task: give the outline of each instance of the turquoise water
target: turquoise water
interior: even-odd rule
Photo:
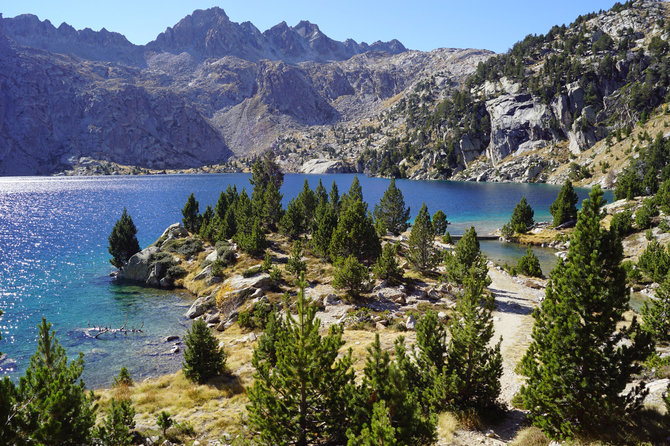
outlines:
[[[176,370],[181,366],[181,356],[167,354],[172,345],[161,341],[168,335],[183,335],[190,324],[183,315],[192,299],[185,294],[117,284],[108,275],[114,270],[108,261],[107,238],[115,221],[126,206],[137,227],[140,244],[145,247],[159,237],[165,227],[181,219],[181,209],[190,193],[194,192],[203,210],[207,203],[214,205],[221,190],[229,184],[249,188],[248,174],[123,177],[51,178],[38,177],[0,178],[0,309],[6,313],[0,320],[0,350],[8,356],[0,362],[0,373],[16,377],[23,373],[36,346],[37,325],[44,315],[52,323],[59,339],[72,359],[80,351],[85,353],[86,365],[84,377],[89,388],[108,384],[122,366],[127,366],[136,379]],[[548,219],[548,208],[558,193],[557,186],[537,185],[438,182],[399,180],[398,184],[415,216],[424,200],[432,213],[441,208],[453,224],[448,229],[456,235],[472,224],[480,234],[491,232],[509,218],[514,206],[524,194],[536,212],[536,220]],[[349,188],[353,174],[331,175],[286,175],[282,190],[285,204],[301,190],[304,179],[314,188],[321,177],[328,191],[335,180],[342,195]],[[83,330],[90,325],[121,326],[125,323],[129,327],[142,327],[143,332],[132,335],[103,336],[99,340],[88,337]],[[389,184],[387,179],[359,177],[366,200],[372,209]],[[587,190],[577,189],[581,199],[586,196]]]

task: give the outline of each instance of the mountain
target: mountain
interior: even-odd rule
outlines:
[[[244,157],[276,146],[279,137],[293,131],[353,123],[373,117],[389,106],[423,78],[437,72],[449,73],[450,83],[458,84],[492,53],[486,51],[441,49],[428,53],[407,50],[399,41],[360,43],[350,40],[341,43],[324,35],[316,25],[303,21],[291,28],[283,22],[262,33],[250,23],[232,23],[221,8],[196,11],[143,46],[133,45],[122,35],[106,31],[76,30],[64,23],[58,27],[30,15],[0,19],[0,157],[0,175],[48,174],[69,169],[83,157],[155,169],[187,168],[224,163],[233,155]]]
[[[367,139],[365,148],[357,150],[346,144],[343,150],[357,169],[371,175],[398,176],[419,179],[441,179],[450,178],[485,181],[562,182],[568,177],[583,184],[598,182],[610,188],[623,168],[621,159],[632,159],[637,142],[629,139],[626,150],[614,153],[614,144],[638,133],[644,134],[647,123],[666,112],[660,108],[670,98],[670,36],[669,3],[660,1],[638,0],[615,5],[609,10],[578,17],[571,25],[556,25],[543,35],[529,35],[508,52],[483,61],[461,87],[453,89],[447,98],[435,96],[436,84],[429,82],[417,84],[415,90],[382,115],[378,127]],[[360,126],[341,129],[337,135],[326,135],[326,139],[338,145],[342,134],[365,135]],[[280,151],[285,158],[296,149],[289,141]],[[310,135],[304,135],[297,143],[305,146]]]

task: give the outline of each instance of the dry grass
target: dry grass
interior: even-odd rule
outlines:
[[[442,443],[451,443],[453,440],[455,432],[459,428],[459,423],[457,417],[453,414],[449,412],[444,412],[439,415],[437,424],[438,440]]]
[[[550,440],[546,436],[539,428],[534,426],[526,428],[519,431],[516,436],[514,440],[511,444],[514,446],[546,446],[550,444]]]

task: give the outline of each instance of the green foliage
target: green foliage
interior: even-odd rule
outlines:
[[[642,315],[642,328],[649,332],[656,341],[666,342],[670,341],[670,275],[667,275],[655,292],[655,297],[645,303],[641,311]]]
[[[117,400],[112,398],[105,418],[100,426],[95,429],[94,436],[102,446],[131,446],[133,443],[133,436],[132,431],[135,427],[134,417],[135,412],[130,400],[124,399]]]
[[[16,418],[17,396],[17,390],[14,384],[8,377],[4,377],[0,382],[0,444],[10,444],[19,443],[18,434],[17,423],[11,421]],[[0,310],[0,317],[4,312]],[[3,354],[0,351],[0,356]],[[0,339],[2,338],[0,334]]]
[[[309,231],[312,227],[315,214],[316,208],[318,204],[316,194],[309,186],[307,179],[306,178],[303,185],[303,189],[296,199],[302,203],[303,219],[303,225],[305,231]]]
[[[396,259],[396,255],[398,251],[398,245],[388,243],[383,246],[381,254],[373,268],[373,273],[376,278],[381,280],[385,280],[392,284],[401,282],[403,278],[403,272]]]
[[[463,235],[457,243],[453,254],[449,252],[445,253],[446,276],[448,280],[457,283],[462,283],[469,273],[472,268],[474,268],[478,277],[487,284],[491,282],[487,279],[488,270],[486,256],[480,251],[480,247],[476,231],[474,227],[470,227]]]
[[[642,205],[635,213],[635,222],[638,227],[638,229],[642,230],[650,228],[652,223],[652,218],[658,215],[658,210],[655,205],[652,198],[648,198],[643,201]]]
[[[338,258],[335,264],[335,268],[333,276],[332,286],[337,289],[344,289],[350,297],[357,297],[368,288],[369,275],[369,271],[367,267],[359,262],[357,258],[353,254],[345,258]]]
[[[140,251],[139,244],[136,236],[137,230],[130,216],[124,208],[120,219],[116,222],[108,239],[108,250],[112,257],[109,263],[118,268],[122,268],[134,254]]]
[[[382,222],[384,227],[392,234],[396,236],[406,230],[409,225],[407,222],[410,215],[410,208],[405,206],[404,198],[401,190],[395,186],[395,179],[391,179],[389,186],[380,200],[379,204],[375,206],[374,215],[375,220]]]
[[[527,202],[525,197],[523,197],[515,207],[510,222],[510,224],[514,231],[522,234],[527,232],[534,224],[534,211]]]
[[[329,257],[329,248],[332,235],[336,228],[338,220],[336,213],[331,204],[320,204],[316,212],[316,228],[312,236],[312,246],[318,255],[327,260]]]
[[[125,366],[121,367],[121,368],[118,376],[114,378],[113,383],[113,387],[126,386],[131,386],[134,384],[131,376],[127,368]]]
[[[304,216],[304,207],[301,200],[295,199],[290,200],[288,204],[285,212],[281,218],[279,226],[281,233],[289,236],[293,239],[297,239],[300,235],[304,233],[306,229],[306,224]]]
[[[247,233],[242,233],[238,232],[237,236],[240,249],[251,255],[258,256],[264,252],[267,246],[267,240],[258,218],[256,218],[251,227],[251,231]]]
[[[84,383],[80,378],[84,368],[83,353],[79,355],[78,359],[68,364],[65,350],[59,343],[51,329],[51,325],[44,317],[39,327],[37,351],[31,358],[29,367],[20,379],[18,398],[23,408],[17,416],[21,419],[16,423],[21,426],[22,434],[27,444],[43,444],[74,445],[88,444],[95,419],[94,411],[93,396],[87,392]]]
[[[298,239],[294,244],[292,250],[291,255],[288,259],[286,267],[286,270],[293,273],[298,280],[306,270],[306,263],[303,259],[304,253],[303,254],[302,241]]]
[[[348,202],[347,207],[343,206],[337,226],[332,236],[329,247],[331,259],[353,255],[361,262],[374,262],[379,255],[381,250],[380,241],[375,229],[372,218],[366,210],[366,206],[360,199],[353,202]]]
[[[201,223],[201,218],[199,212],[199,203],[195,198],[193,193],[191,193],[187,200],[186,204],[182,210],[183,219],[182,221],[185,229],[190,232],[195,234],[199,232],[200,227]]]
[[[192,256],[197,254],[203,250],[203,244],[201,240],[195,237],[190,238],[174,239],[165,242],[161,248],[162,251],[165,251],[180,254],[188,258]]]
[[[433,217],[432,222],[434,229],[436,235],[441,236],[445,234],[448,225],[447,216],[442,210],[438,210]]]
[[[412,386],[411,379],[401,368],[396,361],[391,361],[389,353],[382,350],[378,333],[373,344],[369,346],[362,381],[356,393],[355,408],[356,417],[354,421],[355,431],[351,430],[347,433],[350,437],[360,431],[362,437],[366,429],[374,422],[376,405],[383,403],[389,411],[390,423],[395,430],[395,437],[399,444],[430,444],[434,442],[436,431],[434,414],[424,414],[420,402],[420,391]]]
[[[270,230],[276,230],[283,214],[283,210],[281,204],[281,202],[283,195],[279,193],[279,189],[274,182],[270,182],[265,191],[262,215],[262,220],[265,227]]]
[[[492,314],[495,304],[493,297],[484,293],[484,283],[474,270],[465,281],[464,291],[457,301],[457,305],[449,324],[450,339],[446,352],[446,361],[440,381],[443,387],[442,403],[437,406],[465,412],[472,410],[479,412],[496,407],[496,401],[501,390],[500,378],[502,374],[502,358],[500,350],[501,339],[494,346],[489,346],[494,333]]]
[[[347,431],[348,441],[346,446],[395,446],[399,444],[396,440],[396,429],[392,426],[389,409],[386,406],[384,400],[374,403],[372,418],[369,426],[365,426],[359,435],[354,435],[351,431]]]
[[[268,323],[270,314],[273,310],[272,306],[262,301],[255,303],[246,310],[239,312],[238,321],[240,327],[251,330],[258,329],[264,329]]]
[[[167,430],[175,423],[171,416],[167,411],[161,411],[157,416],[157,424],[162,431],[163,438],[167,436]]]
[[[612,219],[610,223],[610,230],[622,239],[628,235],[633,232],[633,227],[632,223],[633,217],[633,213],[630,211],[622,211],[613,215]]]
[[[364,203],[362,188],[358,179],[357,175],[355,175],[353,180],[347,193],[342,196],[340,206],[340,210],[343,211],[347,209],[351,205],[357,201]],[[367,214],[367,205],[365,205],[365,211]]]
[[[647,273],[654,282],[660,283],[664,280],[670,269],[670,255],[666,249],[659,243],[655,240],[652,240],[645,249],[638,259],[638,268]]]
[[[558,226],[566,222],[576,220],[577,216],[577,210],[576,205],[578,201],[578,197],[574,190],[570,180],[566,180],[557,197],[550,207],[550,212],[553,217],[553,226]]]
[[[526,250],[526,254],[519,259],[516,269],[518,272],[527,276],[536,277],[542,278],[543,276],[539,260],[530,247]]]
[[[521,390],[524,406],[530,409],[529,416],[532,422],[552,438],[565,439],[584,432],[592,433],[603,428],[609,420],[640,407],[644,393],[639,386],[624,394],[624,389],[634,374],[641,370],[639,363],[650,351],[650,344],[635,320],[626,328],[617,327],[628,307],[629,293],[626,287],[625,272],[621,266],[622,246],[617,236],[601,227],[603,192],[596,186],[582,206],[570,245],[566,261],[560,261],[551,275],[545,298],[533,314],[535,323],[532,333],[532,341],[520,365],[520,372],[529,378]]]
[[[218,343],[203,320],[196,320],[188,331],[184,339],[185,345],[184,358],[182,369],[185,377],[192,381],[202,383],[215,376],[222,374],[225,370],[226,354],[223,349],[218,347]]]
[[[346,440],[345,432],[351,416],[349,408],[353,395],[354,383],[353,378],[351,352],[340,355],[339,350],[344,343],[342,339],[342,327],[338,325],[331,326],[327,335],[323,336],[319,333],[320,322],[316,315],[317,307],[309,304],[304,293],[304,283],[301,283],[296,304],[297,316],[292,316],[288,310],[282,323],[275,326],[272,340],[274,359],[267,354],[268,331],[261,338],[261,344],[267,345],[263,352],[259,347],[254,351],[252,363],[256,370],[254,376],[255,380],[248,393],[250,403],[247,407],[250,424],[258,442],[265,444],[293,444],[303,446],[314,444],[343,444]]]
[[[283,174],[274,159],[272,152],[266,152],[264,155],[256,160],[252,167],[252,175],[249,180],[253,188],[251,200],[253,212],[254,216],[260,218],[265,228],[274,230],[281,217],[281,195],[279,191],[283,182]]]
[[[434,236],[435,232],[425,202],[414,221],[410,234],[408,242],[408,251],[406,256],[408,261],[416,269],[423,272],[430,270],[440,261],[439,254],[434,244]]]
[[[261,265],[261,269],[266,272],[270,270],[272,266],[272,258],[271,253],[269,249],[266,249],[263,262]]]
[[[448,232],[446,232],[442,238],[443,243],[453,245],[453,239],[450,233]]]
[[[340,204],[340,200],[339,191],[336,183],[333,181],[330,192],[329,193],[329,202],[335,213],[335,214],[339,214]]]

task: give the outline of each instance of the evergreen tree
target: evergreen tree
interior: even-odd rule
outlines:
[[[203,320],[196,320],[188,331],[184,340],[186,348],[184,352],[184,358],[182,369],[185,377],[192,381],[203,383],[215,376],[222,374],[225,370],[226,354],[223,349],[218,347],[218,343]]]
[[[566,180],[557,197],[550,207],[550,212],[553,217],[553,226],[558,226],[566,222],[576,220],[577,216],[577,210],[576,205],[578,201],[578,197],[574,190],[570,180]]]
[[[93,399],[93,395],[86,392],[85,384],[80,378],[84,368],[83,354],[80,353],[78,359],[68,364],[65,350],[59,343],[51,329],[51,324],[44,318],[39,326],[38,345],[36,353],[31,357],[30,364],[19,384],[19,398],[22,404],[21,417],[21,426],[27,444],[65,445],[78,446],[89,442],[95,419]]]
[[[321,179],[319,179],[319,182],[315,191],[316,200],[317,204],[317,209],[319,206],[323,206],[328,204],[328,194],[325,188],[322,183]]]
[[[187,200],[186,204],[182,210],[183,219],[182,221],[185,229],[192,233],[198,233],[200,226],[201,220],[200,222],[199,203],[195,198],[193,193],[191,193]]]
[[[316,315],[317,307],[309,304],[304,294],[304,283],[301,283],[296,303],[297,315],[293,316],[287,311],[283,322],[276,332],[274,346],[276,360],[274,364],[257,349],[254,353],[252,363],[256,370],[254,383],[249,390],[249,422],[259,442],[263,444],[291,444],[299,446],[334,444],[343,444],[346,440],[346,429],[350,415],[349,405],[353,397],[353,378],[351,352],[339,356],[339,350],[342,346],[342,327],[338,325],[331,326],[328,334],[322,337],[319,332],[320,322]]]
[[[287,262],[286,269],[294,274],[297,281],[306,270],[306,263],[303,259],[303,251],[302,244],[301,240],[297,240],[294,244],[291,254]]]
[[[324,259],[329,259],[329,248],[332,235],[337,226],[337,215],[330,204],[326,204],[325,206],[320,205],[317,209],[317,225],[312,237],[312,246],[315,252]]]
[[[343,211],[347,209],[351,205],[357,201],[359,201],[363,203],[365,207],[365,211],[367,214],[367,204],[365,204],[363,197],[362,187],[358,178],[356,174],[353,180],[347,193],[343,195],[340,204],[340,210]]]
[[[369,427],[365,426],[358,437],[348,430],[347,434],[348,438],[347,446],[395,446],[399,444],[404,444],[396,441],[396,432],[391,423],[389,410],[383,400],[375,403],[374,402],[372,418]]]
[[[228,196],[226,192],[222,191],[220,194],[214,209],[214,214],[222,221],[224,220],[229,204],[228,200]]]
[[[239,239],[242,235],[246,234],[247,235],[251,233],[254,221],[255,220],[252,203],[244,188],[235,202],[234,206],[235,224],[237,230],[235,237]]]
[[[401,282],[403,278],[403,272],[396,259],[396,255],[398,250],[398,246],[394,244],[388,243],[382,247],[382,252],[374,266],[373,271],[376,278],[381,280],[385,280],[392,284]]]
[[[167,436],[167,430],[175,423],[171,416],[167,411],[161,411],[157,416],[157,424],[162,431],[162,434],[164,438]]]
[[[642,328],[651,334],[656,341],[662,342],[666,342],[670,341],[670,274],[668,274],[655,292],[655,297],[649,302],[645,302],[641,312],[643,321]]]
[[[329,201],[336,215],[339,214],[340,204],[340,200],[339,191],[336,183],[333,181],[330,192],[329,193]]]
[[[282,196],[279,192],[279,190],[272,181],[266,188],[264,198],[264,206],[262,214],[263,226],[272,231],[276,230],[283,214],[283,210],[281,204]]]
[[[201,218],[201,224],[199,232],[199,235],[206,240],[212,241],[213,229],[212,224],[213,222],[214,214],[213,210],[210,205],[207,205],[206,209]]]
[[[375,206],[374,217],[376,221],[381,221],[386,229],[392,234],[396,236],[407,229],[409,225],[407,222],[410,215],[410,208],[405,206],[404,198],[401,190],[395,186],[395,179],[391,179],[389,186],[381,199],[379,204]]]
[[[409,237],[408,244],[407,260],[411,263],[413,267],[422,272],[430,270],[439,262],[439,254],[434,244],[434,231],[426,205],[423,203],[422,207],[414,221]]]
[[[0,382],[0,444],[18,444],[19,442],[16,424],[17,398],[17,391],[15,385],[8,377],[4,377]],[[0,317],[4,313],[0,310]],[[0,351],[0,357],[3,355]]]
[[[252,175],[249,181],[253,187],[251,199],[253,212],[255,217],[263,218],[268,207],[266,198],[267,190],[271,187],[275,189],[277,195],[283,182],[283,174],[275,161],[271,152],[266,152],[264,155],[256,160],[252,167]],[[276,223],[274,219],[270,224]],[[271,208],[274,208],[274,204],[271,204]],[[280,216],[277,216],[277,221]],[[263,223],[268,224],[268,222]]]
[[[353,254],[345,258],[338,258],[335,264],[335,269],[333,276],[332,286],[337,289],[345,289],[348,295],[353,298],[357,297],[368,288],[369,272],[368,268],[359,262],[357,258]]]
[[[112,257],[109,263],[118,268],[122,268],[133,255],[140,251],[139,243],[136,236],[137,230],[130,216],[124,208],[120,219],[116,223],[108,239],[109,243],[108,250]]]
[[[381,246],[379,238],[375,230],[372,218],[367,212],[366,207],[362,201],[357,200],[346,207],[343,207],[341,213],[337,226],[332,236],[329,248],[331,259],[336,259],[339,257],[347,257],[353,254],[361,262],[372,263],[379,255],[381,250]]]
[[[217,240],[230,240],[237,232],[237,220],[235,214],[235,209],[233,205],[230,205],[227,210],[224,219],[221,224],[221,227],[217,236]]]
[[[361,384],[356,394],[356,407],[358,411],[354,424],[361,432],[360,438],[364,437],[365,428],[375,421],[375,406],[383,402],[388,409],[391,425],[395,431],[395,437],[400,445],[429,444],[434,443],[436,431],[435,418],[432,414],[424,415],[419,401],[420,395],[395,361],[391,361],[389,353],[382,350],[378,332],[373,343],[369,348]],[[349,434],[358,433],[353,431]]]
[[[477,275],[487,286],[490,282],[487,277],[488,271],[486,256],[480,251],[480,247],[475,228],[471,226],[457,243],[453,254],[449,252],[445,253],[445,259],[447,278],[456,283],[463,283],[470,270],[474,267]]]
[[[437,235],[442,237],[445,233],[448,225],[447,216],[442,210],[438,210],[434,215],[432,221],[436,236]]]
[[[302,202],[296,198],[289,201],[286,210],[280,221],[280,231],[293,239],[296,239],[305,232],[304,208]]]
[[[134,417],[135,412],[130,400],[126,399],[117,400],[112,398],[105,418],[101,426],[96,429],[94,435],[97,439],[99,444],[103,446],[131,446],[133,443],[133,436],[132,431],[135,427]]]
[[[515,207],[510,222],[510,224],[514,231],[524,234],[534,225],[534,212],[527,202],[525,197],[523,197]]]
[[[526,251],[525,255],[520,258],[517,265],[517,271],[525,275],[532,277],[537,277],[542,278],[543,276],[539,260],[530,247]]]
[[[446,382],[447,396],[446,406],[454,410],[465,411],[470,410],[481,411],[495,407],[497,398],[501,390],[500,379],[502,372],[502,358],[500,350],[501,339],[495,346],[488,346],[494,334],[492,314],[495,305],[492,295],[485,296],[481,279],[474,272],[466,279],[464,293],[459,297],[456,307],[449,324],[450,339],[446,354],[446,364],[443,376]]]
[[[310,230],[313,225],[314,216],[318,202],[317,201],[317,197],[314,192],[309,186],[307,179],[306,178],[303,185],[303,189],[299,194],[297,199],[302,203],[303,217],[304,230]]]
[[[267,246],[267,240],[258,218],[257,217],[251,227],[251,231],[247,233],[238,233],[237,237],[241,250],[253,256],[259,256],[264,253]]]
[[[521,363],[520,371],[529,378],[520,391],[525,407],[529,408],[531,421],[553,438],[568,438],[583,432],[594,432],[603,427],[606,421],[626,411],[638,408],[642,397],[640,386],[623,394],[632,376],[641,369],[638,361],[644,359],[650,351],[650,344],[635,320],[626,329],[617,327],[629,305],[629,297],[624,270],[621,266],[622,246],[617,236],[601,227],[602,190],[596,186],[582,206],[571,241],[566,261],[560,261],[552,273],[546,289],[546,297],[533,313],[535,324],[532,333],[532,341]]]

